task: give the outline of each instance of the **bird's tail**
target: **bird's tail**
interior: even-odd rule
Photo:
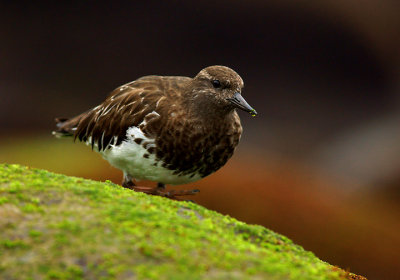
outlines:
[[[52,133],[55,137],[60,138],[75,136],[74,135],[77,125],[78,125],[80,120],[80,116],[74,118],[70,119],[64,118],[56,118],[55,120],[57,129],[52,132]]]

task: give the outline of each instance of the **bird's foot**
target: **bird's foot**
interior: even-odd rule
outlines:
[[[131,180],[124,180],[122,184],[123,187],[126,188],[130,189],[134,189],[135,185],[133,181]]]
[[[139,192],[141,192],[152,195],[160,196],[168,198],[175,200],[179,200],[182,201],[187,199],[182,198],[182,196],[193,195],[194,195],[199,192],[201,192],[197,189],[191,190],[169,190],[171,191],[166,190],[166,188],[165,184],[161,183],[157,183],[157,186],[155,187],[136,186],[132,179],[132,177],[128,175],[124,174],[124,176],[122,186],[129,189]],[[192,200],[188,200],[186,201],[190,201]]]
[[[159,186],[154,188],[150,187],[140,186],[134,186],[132,189],[135,191],[141,192],[152,195],[160,196],[168,198],[175,200],[186,200],[181,197],[184,196],[190,195],[194,195],[199,192],[201,192],[197,189],[191,190],[169,190],[169,191],[164,188]]]

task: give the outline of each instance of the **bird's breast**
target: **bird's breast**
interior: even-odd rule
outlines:
[[[199,174],[204,177],[214,172],[224,165],[232,155],[239,141],[242,130],[239,120],[234,118],[227,121],[222,121],[218,123],[209,123],[205,124],[202,120],[190,120],[182,118],[178,118],[175,122],[166,124],[161,130],[159,135],[156,139],[156,156],[163,161],[166,168],[174,170],[176,174]]]

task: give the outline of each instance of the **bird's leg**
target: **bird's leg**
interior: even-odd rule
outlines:
[[[123,187],[148,194],[153,195],[165,197],[176,200],[185,200],[179,197],[181,196],[192,195],[194,195],[200,191],[198,189],[190,190],[173,190],[167,191],[164,183],[158,182],[156,187],[136,186],[131,175],[124,173],[122,185]]]
[[[157,189],[161,190],[165,190],[166,188],[165,184],[163,183],[158,182],[157,185]]]
[[[179,197],[189,195],[194,195],[200,191],[196,189],[194,190],[173,190],[167,191],[164,183],[157,183],[157,187],[153,187],[137,186],[133,185],[132,189],[135,191],[141,192],[152,195],[160,196],[168,198],[175,200],[185,200]]]
[[[129,174],[125,173],[124,172],[122,186],[129,189],[134,189],[135,185],[133,181],[133,179]]]
[[[186,200],[179,197],[181,196],[192,195],[194,195],[199,192],[201,191],[197,189],[192,189],[194,190],[172,190],[168,191],[164,190],[163,191],[159,190],[157,195],[158,195],[169,198],[175,200]]]

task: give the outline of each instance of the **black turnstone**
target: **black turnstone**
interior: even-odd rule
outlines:
[[[196,181],[214,172],[223,166],[232,155],[240,139],[242,128],[236,108],[246,111],[255,117],[256,111],[242,98],[243,79],[233,70],[224,66],[211,66],[202,70],[193,78],[177,76],[146,76],[121,86],[114,90],[103,103],[71,119],[56,119],[58,129],[52,133],[57,136],[70,136],[85,142],[101,154],[113,166],[123,171],[123,186],[137,191],[174,198],[179,195],[192,194],[197,191],[165,191],[165,184],[179,185]],[[136,186],[131,179],[158,181],[157,187],[153,188]]]

